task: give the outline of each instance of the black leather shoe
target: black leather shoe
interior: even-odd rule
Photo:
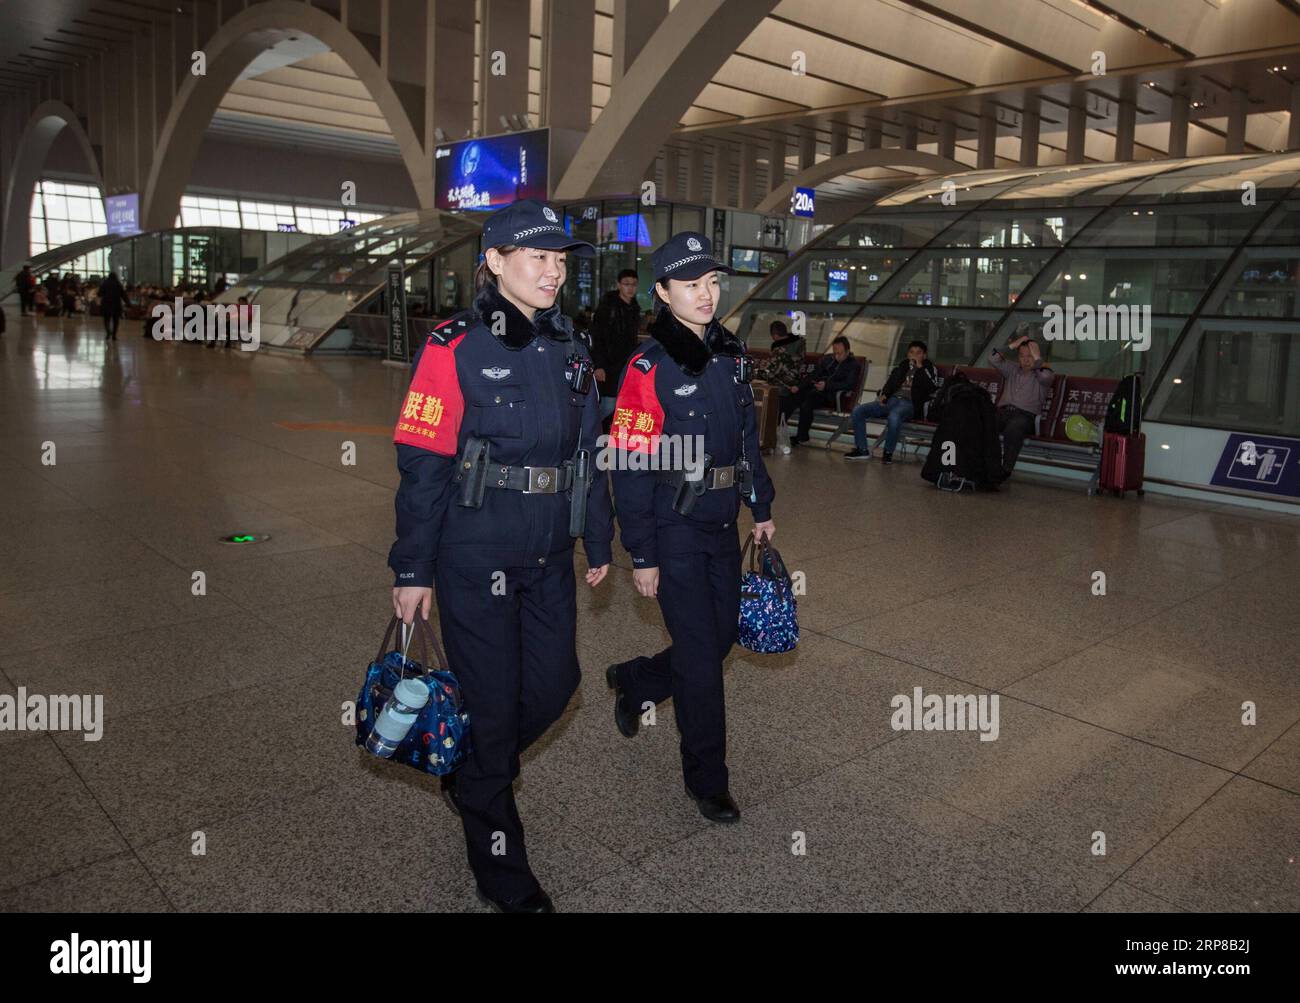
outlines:
[[[639,716],[631,706],[625,691],[617,685],[616,665],[610,665],[606,671],[607,686],[615,692],[614,711],[614,716],[617,728],[624,737],[629,738],[635,737],[639,729]]]
[[[697,796],[687,788],[687,793],[695,800],[702,815],[711,821],[722,823],[731,823],[738,822],[740,818],[740,810],[729,794],[725,792],[721,794],[703,797]]]
[[[454,773],[440,776],[440,793],[443,800],[455,815],[460,816],[461,812],[455,777]]]
[[[479,900],[499,913],[555,913],[554,905],[548,895],[540,888],[530,895],[522,899],[512,901],[491,899],[487,896],[476,885],[476,893]]]

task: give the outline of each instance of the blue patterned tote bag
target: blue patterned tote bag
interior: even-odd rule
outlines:
[[[798,643],[799,635],[792,581],[778,552],[764,539],[756,547],[751,534],[742,553],[741,600],[739,620],[739,644],[755,653],[777,653],[792,650]]]
[[[396,616],[391,619],[375,660],[368,666],[356,703],[356,744],[381,757],[391,759],[423,772],[439,776],[450,773],[462,764],[470,749],[470,718],[464,707],[458,680],[448,668],[444,652],[431,626],[417,613],[405,646],[409,649],[411,637],[418,637],[418,661],[407,659],[406,650],[387,650],[399,622]],[[429,663],[430,648],[437,663]]]

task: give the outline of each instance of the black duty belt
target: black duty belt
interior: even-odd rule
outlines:
[[[509,466],[489,464],[486,471],[485,486],[506,490],[513,490],[531,494],[552,494],[569,490],[573,483],[573,468],[570,463],[559,467]]]
[[[717,490],[736,487],[734,464],[720,467],[710,467],[703,476],[706,490]],[[659,480],[674,486],[680,485],[687,480],[686,471],[682,470],[657,471]]]

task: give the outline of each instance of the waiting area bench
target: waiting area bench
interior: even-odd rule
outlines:
[[[830,442],[834,441],[846,430],[850,428],[851,412],[861,396],[871,364],[870,360],[860,359],[861,364],[857,381],[852,389],[837,392],[833,408],[818,409],[814,413],[813,428],[831,432]],[[802,381],[812,376],[821,360],[826,357],[826,353],[804,353],[798,378]],[[756,368],[760,368],[771,356],[771,350],[750,348],[747,353],[756,360]]]
[[[1099,428],[1103,425],[1109,402],[1119,383],[1114,379],[1065,375],[1056,373],[1042,410],[1036,421],[1035,434],[1025,439],[1020,456],[1040,462],[1083,469],[1094,468],[1101,441],[1081,442],[1068,437],[1066,427],[1071,416],[1080,415]],[[960,366],[936,366],[945,383],[957,373],[962,373],[973,383],[984,388],[996,403],[1003,379],[996,369]],[[911,447],[915,452],[921,445],[929,446],[937,423],[924,419],[914,418],[903,425],[899,448]]]

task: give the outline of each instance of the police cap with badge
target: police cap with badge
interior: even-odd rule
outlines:
[[[495,248],[508,245],[549,250],[564,250],[583,257],[594,257],[597,251],[591,243],[573,238],[561,224],[559,213],[549,205],[534,199],[521,199],[493,213],[484,223],[482,242],[484,248]]]
[[[652,253],[652,263],[655,283],[664,282],[670,279],[681,280],[692,280],[713,271],[735,274],[735,270],[714,258],[710,240],[699,232],[685,231],[673,236]]]

